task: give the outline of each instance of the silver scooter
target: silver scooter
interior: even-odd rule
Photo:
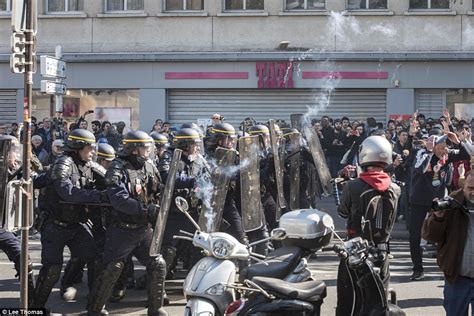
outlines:
[[[271,240],[282,240],[286,237],[286,233],[284,229],[278,228],[273,230],[270,237],[247,245],[241,243],[231,235],[221,232],[208,233],[201,231],[199,226],[187,211],[189,206],[184,198],[177,197],[175,201],[178,209],[186,215],[196,228],[196,232],[192,234],[188,232],[180,231],[182,235],[174,236],[175,239],[179,239],[191,241],[193,245],[204,250],[206,256],[197,262],[189,272],[185,279],[183,287],[185,297],[187,301],[184,314],[186,316],[210,316],[223,315],[225,310],[229,304],[235,300],[235,290],[227,285],[232,284],[236,281],[236,266],[235,261],[247,261],[250,259],[265,264],[265,257],[252,252],[251,248],[256,245]]]

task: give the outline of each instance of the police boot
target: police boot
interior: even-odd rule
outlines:
[[[85,263],[84,261],[78,258],[72,257],[68,262],[64,270],[63,276],[61,279],[60,292],[59,292],[62,298],[67,301],[71,301],[75,299],[77,292],[76,288],[73,286],[78,281],[78,276],[80,277],[82,283],[82,274]]]
[[[127,268],[127,264],[125,264],[125,268],[124,269],[117,280],[113,289],[112,294],[109,300],[111,302],[118,302],[124,298],[126,291],[126,286],[127,272],[128,274]]]
[[[44,308],[45,305],[48,299],[53,287],[59,280],[62,266],[60,265],[43,265],[40,271],[36,284],[33,303],[30,305],[34,308]]]
[[[162,256],[166,263],[166,269],[167,273],[166,278],[168,280],[173,278],[173,269],[174,263],[176,258],[177,250],[175,247],[169,246],[163,246],[161,250]]]
[[[32,268],[33,268],[31,261],[28,264],[28,306],[32,306],[35,294],[35,288],[34,281],[33,272]],[[20,265],[21,257],[19,254],[14,260],[14,266],[17,273],[16,277],[20,277]]]
[[[93,289],[89,294],[86,308],[89,315],[101,315],[108,314],[104,307],[107,300],[111,295],[114,285],[119,277],[121,273],[124,268],[124,263],[121,261],[115,261],[108,264],[99,278],[94,283]]]
[[[163,309],[164,303],[165,290],[164,288],[165,284],[166,270],[166,263],[162,256],[160,255],[151,262],[147,268],[148,292],[148,315],[155,315],[159,316],[168,315],[166,311]]]

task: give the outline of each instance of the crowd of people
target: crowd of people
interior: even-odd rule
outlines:
[[[152,231],[149,224],[155,222],[158,210],[153,205],[159,199],[160,189],[167,179],[174,148],[181,149],[184,155],[177,176],[176,195],[184,196],[198,215],[204,197],[194,188],[209,180],[212,172],[209,162],[216,153],[217,148],[234,149],[239,137],[250,135],[259,137],[260,158],[261,197],[266,223],[257,230],[246,231],[241,218],[241,190],[237,176],[231,179],[224,207],[224,219],[228,224],[227,230],[241,242],[254,241],[268,236],[268,231],[278,225],[275,216],[279,207],[275,168],[268,124],[256,122],[251,118],[246,118],[238,128],[226,123],[223,116],[216,113],[211,116],[212,124],[204,130],[194,123],[183,124],[180,128],[158,118],[148,134],[140,131],[129,131],[124,122],[93,121],[89,123],[84,117],[69,125],[58,119],[32,120],[32,155],[45,170],[51,170],[35,181],[40,191],[37,218],[43,222],[36,226],[41,234],[43,266],[36,284],[31,306],[44,307],[52,288],[60,277],[64,247],[69,246],[72,254],[61,281],[61,295],[74,285],[76,277],[87,263],[91,293],[87,307],[91,315],[103,313],[104,304],[109,299],[119,301],[125,294],[126,280],[133,276],[132,254],[147,267],[147,276],[155,286],[148,285],[149,311],[161,316],[164,299],[164,270],[170,278],[178,258],[191,266],[199,254],[172,239],[177,227],[183,229],[187,220],[179,211],[171,212],[166,229],[161,257],[155,258],[148,255]],[[373,172],[385,174],[400,186],[400,194],[396,194],[399,221],[406,220],[410,238],[410,249],[413,266],[412,280],[416,281],[424,279],[421,247],[422,227],[435,199],[441,199],[462,187],[471,170],[473,150],[471,128],[473,122],[451,117],[447,110],[442,116],[434,120],[416,112],[410,120],[389,120],[386,125],[369,117],[365,122],[344,117],[335,119],[325,116],[311,121],[311,125],[319,139],[332,178],[343,177],[357,177],[356,167],[364,167],[359,173],[371,179]],[[312,178],[319,178],[305,140],[301,136],[301,187],[299,201],[299,207],[318,207],[315,191],[324,194]],[[381,137],[389,143],[391,157],[384,157],[382,165],[365,166],[362,160],[363,145],[374,141],[371,136]],[[288,154],[291,134],[301,135],[299,131],[283,120],[278,120],[278,137]],[[88,203],[95,205],[103,203],[108,207],[98,207],[98,213],[107,209],[107,228],[102,217],[89,215]],[[285,186],[285,198],[289,201],[288,162],[284,160]],[[19,124],[12,123],[9,135],[22,139]],[[272,245],[263,242],[255,251],[265,256]],[[473,271],[463,267],[463,277],[472,278]],[[92,230],[84,226],[85,218],[93,222]],[[98,158],[99,166],[90,163],[94,155]],[[427,228],[422,235],[432,239]],[[348,219],[348,236],[353,234]],[[349,217],[351,208],[348,204],[345,211]],[[93,242],[95,247],[83,248]]]

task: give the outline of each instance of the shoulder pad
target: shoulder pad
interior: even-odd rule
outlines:
[[[107,186],[119,186],[122,179],[124,174],[123,173],[124,165],[122,161],[118,159],[115,159],[111,164],[105,175],[105,182]]]
[[[106,170],[103,166],[96,162],[91,162],[90,161],[89,166],[94,173],[102,177],[105,177],[106,171]]]
[[[70,157],[65,155],[61,155],[63,156],[58,157],[51,169],[51,178],[54,182],[54,180],[59,180],[68,178],[72,175],[74,163],[73,159]]]

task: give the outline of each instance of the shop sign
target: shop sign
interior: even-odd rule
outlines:
[[[294,63],[287,61],[279,62],[270,61],[266,62],[256,62],[256,75],[258,79],[258,89],[275,89],[294,88],[293,74],[294,70]]]

